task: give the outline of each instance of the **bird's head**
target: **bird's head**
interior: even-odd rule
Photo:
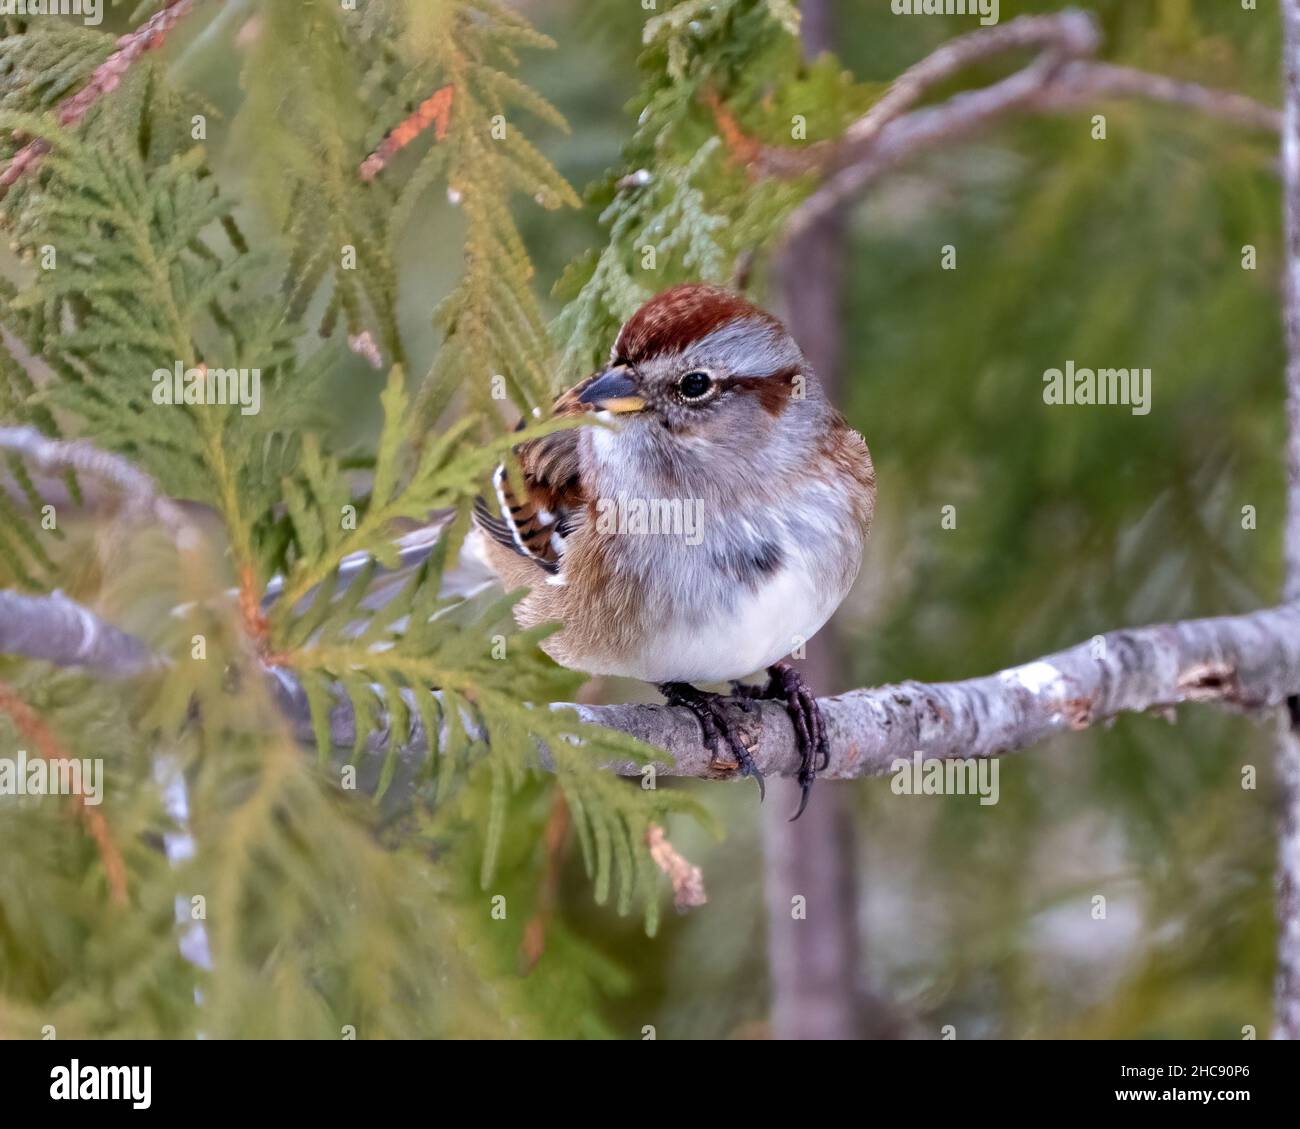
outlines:
[[[718,443],[726,447],[770,433],[789,421],[813,414],[823,399],[800,349],[778,320],[732,292],[705,285],[691,284],[670,288],[648,301],[621,327],[607,368],[578,389],[578,401],[589,410],[604,413],[625,430],[666,433],[679,439]]]

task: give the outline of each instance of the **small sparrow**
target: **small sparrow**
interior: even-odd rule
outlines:
[[[499,517],[481,499],[475,514],[488,563],[508,588],[530,589],[514,611],[522,628],[557,621],[564,626],[541,645],[561,665],[590,674],[628,677],[654,683],[669,701],[693,711],[715,760],[726,743],[743,773],[764,784],[745,744],[729,730],[725,696],[700,691],[692,683],[733,682],[733,697],[781,699],[793,720],[800,745],[801,815],[818,768],[830,759],[826,730],[817,702],[785,657],[820,629],[844,598],[857,575],[874,508],[875,476],[867,445],[827,400],[800,349],[778,320],[732,292],[704,285],[679,285],[643,305],[619,331],[608,366],[559,397],[552,410],[557,417],[589,413],[593,423],[525,442],[516,449],[522,482],[513,485],[503,464],[494,475]],[[738,681],[766,668],[766,687],[746,686]]]

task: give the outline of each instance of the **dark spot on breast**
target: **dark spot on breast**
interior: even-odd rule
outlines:
[[[775,542],[764,540],[732,545],[714,552],[715,567],[731,576],[737,583],[753,588],[780,569],[784,559],[780,547]]]
[[[784,558],[779,547],[775,542],[766,541],[761,543],[756,550],[751,553],[750,564],[753,570],[764,576],[770,575],[779,569]]]

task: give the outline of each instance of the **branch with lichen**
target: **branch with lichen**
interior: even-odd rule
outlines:
[[[845,779],[888,774],[897,760],[919,751],[927,758],[1000,756],[1029,747],[1055,735],[1081,731],[1125,713],[1168,714],[1178,706],[1195,703],[1214,704],[1237,712],[1264,713],[1300,692],[1300,605],[1286,605],[1250,614],[1112,631],[1069,649],[982,677],[947,683],[908,682],[855,691],[819,701],[830,731],[830,762],[822,778]],[[643,704],[598,706],[559,703],[551,708],[574,711],[580,720],[621,730],[670,753],[672,759],[655,765],[658,773],[715,779],[737,778],[736,765],[712,763],[695,717],[685,708]],[[774,703],[733,705],[735,725],[762,773],[794,777],[800,761],[793,728],[784,707]],[[350,705],[341,698],[330,717],[333,742],[341,749],[352,749],[356,729]],[[406,771],[416,774],[426,746],[418,726],[398,740]],[[310,739],[310,719],[290,687],[282,684],[283,703],[305,741]],[[607,766],[625,775],[642,775],[645,766],[628,762]],[[386,751],[391,735],[384,735],[372,752]],[[540,763],[547,766],[546,750],[539,751]]]

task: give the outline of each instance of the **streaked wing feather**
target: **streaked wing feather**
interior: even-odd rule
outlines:
[[[580,475],[579,430],[575,428],[549,434],[523,443],[514,452],[521,470],[522,492],[510,480],[505,464],[498,466],[493,478],[500,514],[494,515],[485,499],[477,498],[474,511],[476,522],[491,539],[536,562],[552,575],[559,572],[565,539],[573,533],[581,519],[586,501]],[[558,417],[582,414],[589,410],[578,399],[593,376],[563,394],[553,405],[552,415]]]

